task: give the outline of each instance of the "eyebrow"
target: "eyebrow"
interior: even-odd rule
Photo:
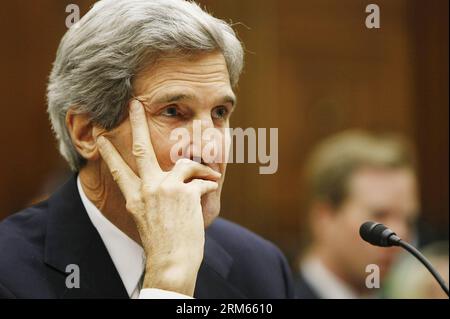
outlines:
[[[172,94],[168,93],[159,98],[155,99],[153,103],[157,104],[179,102],[185,100],[194,100],[197,98],[193,95],[189,94],[178,93]],[[218,103],[221,104],[231,103],[233,107],[236,103],[236,98],[234,95],[226,94],[226,95],[220,98]]]
[[[228,94],[223,97],[222,98],[220,103],[223,104],[229,103],[233,106],[235,106],[237,102],[237,100],[235,96],[234,95],[230,95]]]
[[[154,103],[169,103],[178,102],[184,100],[193,100],[196,98],[192,95],[188,94],[167,94],[155,100]]]

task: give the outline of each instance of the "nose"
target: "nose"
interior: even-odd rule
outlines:
[[[401,238],[406,241],[408,241],[411,239],[412,231],[411,227],[407,220],[392,219],[389,223],[390,223],[390,228]]]
[[[191,140],[186,155],[192,160],[203,164],[218,163],[223,158],[222,153],[223,135],[219,129],[215,128],[212,120],[209,116],[209,118],[198,119],[193,121],[191,135]]]

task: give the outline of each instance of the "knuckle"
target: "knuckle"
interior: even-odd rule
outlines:
[[[194,162],[190,161],[189,159],[183,158],[178,160],[177,161],[175,165],[177,168],[183,170],[183,169],[187,169],[192,166]]]
[[[176,163],[180,165],[184,164],[188,164],[192,162],[188,159],[186,158],[180,158],[182,159],[178,159]]]
[[[188,184],[184,184],[181,186],[184,186],[181,191],[182,193],[187,195],[188,196],[196,195],[198,193],[199,187],[199,182],[192,182]]]
[[[142,201],[139,195],[134,195],[133,197],[128,199],[126,202],[126,209],[130,212],[136,212],[141,209],[142,205]]]
[[[144,144],[139,142],[134,142],[132,148],[132,154],[136,157],[141,157],[139,158],[145,157],[148,151]]]
[[[160,193],[166,195],[171,195],[173,194],[181,191],[181,188],[175,183],[164,183],[160,185],[159,190],[160,188]]]
[[[158,191],[158,187],[156,187],[152,185],[142,185],[141,191],[144,197],[147,198],[154,196]]]
[[[135,208],[134,203],[127,201],[126,203],[126,207],[127,211],[132,212],[133,212]]]
[[[198,189],[193,187],[188,187],[185,192],[186,192],[186,195],[191,198],[194,198],[198,196]]]
[[[111,168],[111,173],[112,177],[115,182],[118,182],[120,178],[120,174],[121,175],[119,170],[115,168],[113,168],[112,170]]]

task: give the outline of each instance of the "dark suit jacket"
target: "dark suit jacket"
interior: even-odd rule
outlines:
[[[0,225],[0,297],[7,298],[128,298],[127,292],[97,231],[91,222],[80,199],[76,184],[76,175],[47,200],[35,206],[26,209],[4,220]],[[195,298],[290,298],[295,295],[290,271],[283,255],[274,245],[240,226],[219,218],[206,230],[204,259],[198,275],[195,293]],[[67,288],[65,282],[67,277],[66,268],[68,264],[77,264],[80,270],[80,288]]]
[[[302,273],[300,272],[294,276],[296,295],[297,298],[302,299],[321,299],[317,292],[315,291],[305,279]]]

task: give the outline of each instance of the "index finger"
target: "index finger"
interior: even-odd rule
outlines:
[[[117,183],[125,198],[128,202],[139,190],[140,183],[138,178],[131,169],[122,158],[116,149],[108,139],[100,135],[97,140],[98,149],[102,157],[110,171],[113,178],[116,183]]]
[[[139,100],[136,99],[131,102],[129,110],[133,141],[132,144],[132,152],[135,157],[138,168],[139,175],[146,185],[151,179],[151,178],[162,171],[160,167],[152,144],[145,113],[144,107]]]

